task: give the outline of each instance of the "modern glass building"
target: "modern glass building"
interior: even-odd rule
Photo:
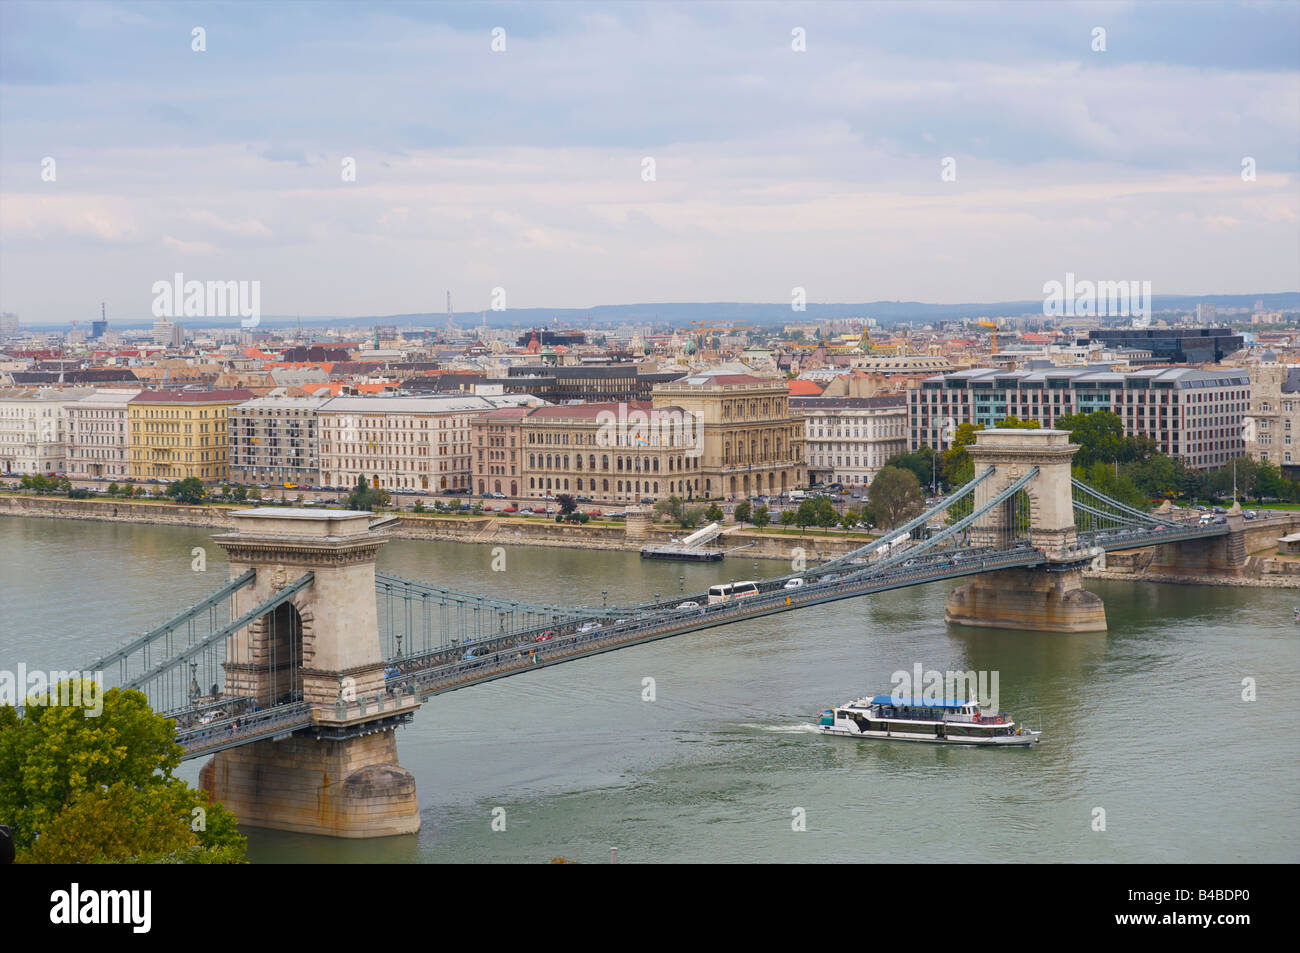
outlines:
[[[1009,416],[1036,421],[1049,429],[1063,416],[1108,409],[1123,420],[1125,435],[1151,437],[1163,453],[1180,458],[1192,469],[1216,468],[1245,453],[1242,424],[1249,407],[1251,387],[1246,369],[1207,370],[1177,367],[1123,372],[1084,368],[1060,368],[1030,371],[971,369],[924,380],[920,387],[909,392],[908,413],[909,450],[914,452],[924,444],[940,450],[949,449],[955,428],[965,422],[991,427]]]
[[[1110,347],[1148,350],[1152,353],[1149,363],[1178,364],[1216,363],[1243,347],[1244,338],[1229,328],[1118,328],[1090,330],[1089,337],[1090,341],[1099,341]]]

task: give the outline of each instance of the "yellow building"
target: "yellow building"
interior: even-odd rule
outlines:
[[[250,399],[252,393],[242,390],[200,391],[172,391],[145,391],[131,400],[128,406],[130,438],[130,479],[137,481],[156,479],[168,482],[196,477],[206,483],[218,482],[228,478],[228,416],[230,408]]]

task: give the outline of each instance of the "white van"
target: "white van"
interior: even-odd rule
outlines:
[[[806,497],[805,491],[796,489],[790,491],[788,495],[791,500],[797,502],[804,500]]]

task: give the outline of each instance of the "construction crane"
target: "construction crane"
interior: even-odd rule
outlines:
[[[997,326],[994,322],[987,320],[981,319],[976,322],[980,326],[986,327],[991,329],[991,345],[993,354],[997,354]]]

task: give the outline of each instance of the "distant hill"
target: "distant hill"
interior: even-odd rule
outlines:
[[[789,303],[686,302],[604,305],[584,309],[538,308],[487,311],[487,323],[493,327],[526,327],[560,324],[663,322],[685,328],[690,320],[751,325],[772,325],[838,318],[872,317],[883,324],[911,321],[926,323],[952,319],[1041,314],[1043,303],[1041,299],[985,303],[936,304],[911,301],[880,301],[860,303],[807,303],[805,312],[792,311]],[[1260,300],[1268,311],[1300,311],[1300,292],[1231,295],[1153,295],[1153,312],[1190,312],[1198,303],[1210,303],[1224,309],[1251,308]],[[306,326],[446,326],[445,312],[345,317],[331,316],[263,316],[260,327],[280,329],[301,323]],[[180,319],[180,323],[197,327],[237,327],[239,320]],[[139,329],[152,326],[153,318],[111,320],[110,328]],[[462,328],[480,325],[482,312],[455,313],[455,323]],[[33,326],[52,330],[70,330],[71,322]]]

